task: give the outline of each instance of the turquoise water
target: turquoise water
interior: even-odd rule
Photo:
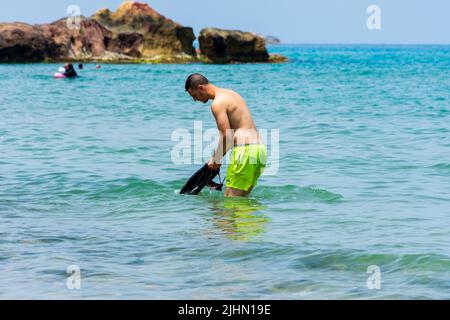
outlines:
[[[58,64],[0,65],[0,298],[101,299],[160,299],[381,299],[450,298],[450,46],[277,46],[271,50],[290,56],[290,63],[273,65],[104,65],[100,71],[88,64],[78,80],[53,80]],[[171,161],[171,151],[176,144],[170,137],[175,129],[185,128],[193,132],[194,121],[203,121],[204,128],[215,128],[208,106],[193,102],[184,91],[184,80],[191,72],[202,72],[218,85],[236,89],[247,100],[259,128],[280,130],[280,156],[278,174],[264,176],[250,199],[224,199],[220,193],[210,194],[207,189],[198,197],[181,196],[176,193],[199,165],[177,165]],[[81,290],[69,290],[66,284],[70,264],[81,268]],[[367,289],[367,268],[372,265],[381,268],[381,289]]]

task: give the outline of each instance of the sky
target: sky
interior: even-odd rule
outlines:
[[[283,43],[305,43],[310,44],[323,43],[408,44],[450,44],[450,0],[220,0],[150,0],[145,2],[162,14],[183,25],[192,27],[197,35],[202,28],[209,27],[244,30],[266,35],[272,35],[281,39]],[[51,22],[67,15],[68,5],[79,5],[82,15],[89,16],[99,9],[104,7],[115,10],[123,0],[41,0],[37,1],[27,0],[0,0],[0,22],[20,21],[34,24]],[[366,11],[370,5],[376,5],[380,8],[381,30],[369,30],[367,26],[369,15]]]

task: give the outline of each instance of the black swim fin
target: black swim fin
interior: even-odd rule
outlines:
[[[206,164],[191,177],[180,191],[180,194],[194,195],[198,195],[207,185],[221,192],[223,185],[216,183],[212,181],[219,175],[220,170],[214,171],[210,170]]]

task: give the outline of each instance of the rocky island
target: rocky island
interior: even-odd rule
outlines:
[[[194,62],[217,63],[280,62],[287,61],[285,57],[268,54],[264,37],[248,32],[204,28],[200,33],[199,40],[199,50],[195,50],[193,43],[196,38],[192,28],[177,23],[161,15],[145,3],[126,1],[114,12],[103,8],[90,17],[79,17],[79,23],[75,28],[64,18],[49,24],[30,25],[23,23],[0,23],[0,62],[52,62],[69,61],[131,63],[187,63]]]

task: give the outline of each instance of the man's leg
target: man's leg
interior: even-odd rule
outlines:
[[[252,192],[253,188],[252,186],[248,191],[245,191],[233,188],[227,188],[225,192],[225,197],[247,197]]]

